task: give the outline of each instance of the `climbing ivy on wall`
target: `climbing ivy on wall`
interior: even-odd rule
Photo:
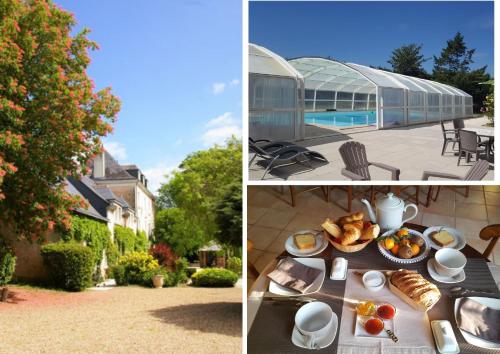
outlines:
[[[138,229],[136,236],[136,243],[135,241],[134,249],[137,251],[142,251],[146,252],[148,249],[148,238],[146,232],[139,230]]]
[[[107,249],[111,243],[111,234],[106,224],[89,218],[78,216],[73,216],[70,230],[62,235],[62,239],[67,242],[72,240],[84,243],[93,251],[97,266],[100,266],[103,256],[103,251]]]
[[[135,250],[136,235],[132,229],[118,225],[115,225],[114,230],[114,240],[121,254],[124,254]]]

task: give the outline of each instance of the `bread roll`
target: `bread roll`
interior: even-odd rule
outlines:
[[[343,216],[345,217],[341,217],[338,221],[338,223],[341,227],[342,226],[346,224],[352,223],[355,220],[350,216]]]
[[[361,220],[362,221],[364,217],[364,214],[361,212],[357,212],[352,214],[351,215],[352,219],[355,221]]]

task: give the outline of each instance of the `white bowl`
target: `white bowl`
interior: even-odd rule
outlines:
[[[386,280],[384,274],[378,271],[373,270],[371,271],[365,272],[362,278],[365,288],[369,290],[370,291],[375,292],[380,290],[384,287]]]
[[[458,274],[462,271],[465,266],[467,262],[465,255],[461,252],[455,249],[449,248],[442,248],[436,252],[435,257],[435,268],[438,273],[443,276],[452,277]]]

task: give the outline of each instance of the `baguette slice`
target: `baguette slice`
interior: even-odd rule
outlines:
[[[336,238],[338,238],[342,236],[342,231],[340,227],[328,218],[327,218],[323,224],[322,225],[323,229],[325,230],[331,235]]]
[[[294,235],[294,243],[297,248],[301,250],[305,250],[314,248],[316,245],[316,237],[312,234],[296,234],[298,235]]]

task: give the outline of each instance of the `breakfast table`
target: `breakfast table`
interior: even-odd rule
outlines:
[[[377,247],[377,242],[373,241],[361,251],[352,253],[346,253],[336,250],[331,244],[321,253],[312,257],[325,259],[326,272],[323,284],[319,291],[307,296],[317,300],[327,303],[337,315],[339,324],[334,342],[328,347],[313,351],[319,353],[373,353],[373,347],[363,347],[362,345],[346,346],[339,342],[339,337],[353,335],[352,319],[342,318],[344,302],[353,299],[346,299],[345,295],[352,289],[346,289],[346,280],[331,280],[329,276],[333,259],[340,256],[348,260],[348,270],[393,270],[402,269],[415,270],[438,287],[442,295],[440,299],[427,313],[428,321],[437,320],[449,320],[460,348],[460,353],[491,353],[495,350],[481,348],[470,344],[465,340],[457,326],[454,316],[454,306],[455,298],[450,295],[450,288],[458,286],[468,289],[492,292],[500,296],[497,286],[487,266],[487,260],[478,251],[467,245],[460,251],[468,258],[465,268],[466,279],[458,284],[447,284],[434,281],[427,270],[427,260],[434,255],[435,250],[431,250],[429,256],[421,262],[410,264],[398,264],[383,257]],[[302,353],[310,350],[294,346],[291,340],[291,334],[294,327],[294,316],[301,305],[292,301],[276,301],[266,295],[268,291],[269,281],[266,275],[274,270],[279,260],[291,255],[285,251],[268,264],[252,286],[248,295],[247,316],[247,326],[248,332],[247,343],[248,353]],[[396,349],[388,346],[384,349],[382,343],[376,352],[383,353],[427,353],[438,352],[436,348],[421,348],[418,344],[402,349]],[[422,225],[407,223],[406,227],[423,233],[427,227]],[[404,336],[411,332],[412,323],[405,324]],[[376,298],[372,293],[365,296]],[[410,343],[419,343],[417,338]],[[406,338],[401,338],[402,343]]]

